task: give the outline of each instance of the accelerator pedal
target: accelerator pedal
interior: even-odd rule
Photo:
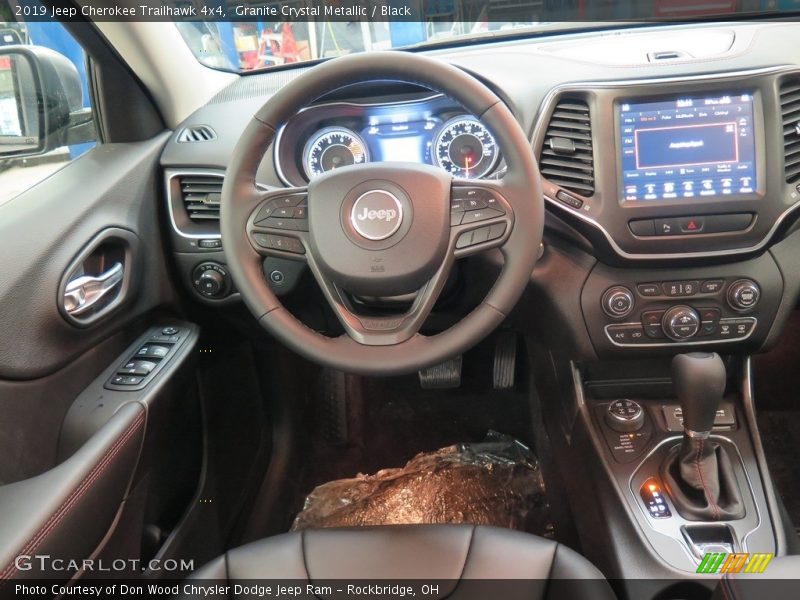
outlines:
[[[462,362],[462,356],[460,355],[443,363],[418,371],[420,386],[424,389],[439,389],[456,388],[460,386],[461,382]]]
[[[503,331],[496,336],[494,357],[493,374],[493,386],[495,390],[504,390],[513,389],[515,385],[515,379],[517,356],[517,336],[515,332],[507,331]]]

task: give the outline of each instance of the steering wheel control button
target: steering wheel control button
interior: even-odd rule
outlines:
[[[630,314],[634,307],[635,302],[633,294],[629,289],[623,286],[615,286],[607,290],[604,294],[602,300],[602,306],[607,315],[616,318],[621,318]]]
[[[750,310],[756,306],[760,298],[760,288],[753,280],[742,279],[736,281],[729,287],[727,296],[730,306],[737,311],[746,311]]]
[[[465,212],[462,224],[466,224],[478,222],[498,217],[504,216],[505,213],[495,209],[485,208],[486,209],[472,210]]]
[[[645,417],[644,410],[641,405],[633,400],[627,399],[620,399],[612,402],[608,407],[606,414],[606,423],[614,430],[621,433],[628,433],[638,431],[643,426]]]
[[[375,241],[385,240],[395,234],[403,223],[403,207],[399,199],[389,191],[377,189],[366,192],[357,198],[352,207],[350,215],[350,222],[353,228],[359,235],[368,240]]]
[[[276,250],[297,254],[305,254],[305,249],[302,243],[299,239],[287,236],[260,233],[254,232],[252,235],[255,242],[261,247]]]
[[[668,309],[664,314],[662,324],[664,331],[667,336],[675,341],[685,341],[695,336],[699,332],[701,321],[700,317],[694,309],[688,306],[679,305]]]
[[[297,231],[308,231],[306,197],[301,194],[296,194],[272,199],[260,208],[253,221],[259,227]]]
[[[493,241],[499,239],[505,234],[506,228],[506,223],[500,223],[489,226],[486,226],[470,231],[462,233],[458,238],[456,242],[456,249],[460,249],[489,241]]]

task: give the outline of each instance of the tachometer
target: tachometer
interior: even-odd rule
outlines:
[[[445,123],[435,139],[433,149],[433,157],[435,164],[457,177],[466,178],[479,178],[489,173],[496,163],[498,156],[498,148],[495,139],[484,125],[474,117],[468,116],[460,116],[452,119]]]
[[[306,174],[310,179],[334,169],[350,165],[369,162],[368,150],[363,140],[355,133],[347,128],[339,127],[330,127],[318,131],[306,144],[303,154],[303,162]]]

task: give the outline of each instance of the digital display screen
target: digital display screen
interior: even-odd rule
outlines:
[[[620,155],[623,199],[627,201],[688,200],[706,197],[739,196],[756,192],[756,172],[753,95],[748,93],[732,95],[678,98],[653,102],[623,102],[618,105],[618,120],[620,131]]]
[[[382,121],[378,118],[373,117],[373,123],[361,132],[362,136],[368,147],[373,161],[378,162],[401,161],[422,163],[427,162],[435,129],[440,125],[440,121],[434,118],[426,118],[422,116],[401,114],[390,116]]]

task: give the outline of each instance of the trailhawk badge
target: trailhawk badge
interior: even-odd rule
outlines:
[[[355,202],[351,210],[350,219],[351,224],[357,233],[366,239],[376,241],[383,240],[394,234],[401,226],[403,219],[402,205],[394,195],[384,190],[372,190],[361,195]]]

